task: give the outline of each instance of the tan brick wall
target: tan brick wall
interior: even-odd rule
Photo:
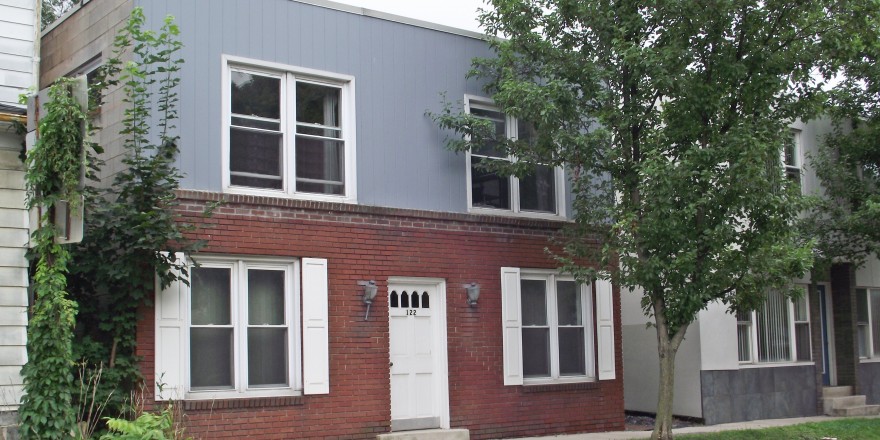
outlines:
[[[72,74],[98,56],[103,61],[113,56],[113,41],[119,29],[123,27],[133,8],[133,0],[91,0],[77,9],[61,22],[49,28],[42,36],[40,84],[42,89],[58,78]],[[119,133],[123,112],[122,93],[118,89],[108,90],[104,105],[101,110],[95,117],[94,123],[103,128],[98,135],[96,141],[105,148],[105,152],[102,158],[107,162],[99,176],[106,186],[112,183],[112,178],[122,167],[121,159],[122,151]]]

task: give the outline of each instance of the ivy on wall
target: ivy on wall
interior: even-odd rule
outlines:
[[[186,279],[187,271],[174,260],[174,252],[193,252],[204,243],[187,240],[183,235],[191,227],[178,221],[175,211],[178,203],[175,192],[182,176],[175,166],[179,139],[175,132],[177,117],[179,71],[183,60],[177,56],[182,45],[178,39],[179,31],[171,16],[166,17],[159,31],[146,30],[143,11],[136,7],[126,25],[115,38],[113,57],[101,67],[96,86],[105,90],[118,88],[123,96],[124,110],[121,131],[125,168],[117,174],[109,188],[95,193],[86,207],[87,234],[72,253],[77,266],[72,269],[73,295],[80,305],[75,350],[76,358],[94,370],[103,367],[99,396],[109,396],[107,414],[114,415],[126,411],[131,393],[140,391],[140,386],[151,390],[153,384],[143,384],[136,354],[136,331],[140,307],[152,300],[157,277],[166,286],[180,275]],[[132,61],[123,61],[128,53]]]
[[[49,101],[44,105],[43,116],[38,125],[39,138],[26,158],[26,174],[27,208],[40,212],[39,226],[32,234],[33,248],[31,254],[35,262],[35,271],[32,281],[35,301],[28,329],[27,348],[29,361],[22,369],[25,392],[19,412],[21,421],[20,431],[22,438],[56,439],[69,438],[76,421],[75,409],[72,404],[73,382],[73,366],[72,341],[77,305],[69,297],[67,290],[67,275],[71,255],[66,246],[55,243],[58,231],[53,223],[54,211],[62,201],[68,201],[73,209],[81,202],[80,177],[84,157],[83,128],[86,116],[73,94],[74,81],[62,78],[49,88]]]
[[[101,378],[89,400],[105,403],[104,415],[132,415],[131,394],[152,389],[152,384],[143,383],[136,354],[136,330],[140,308],[151,301],[157,278],[163,287],[180,278],[186,283],[187,271],[174,258],[174,252],[193,252],[204,244],[184,237],[191,226],[177,221],[175,191],[182,176],[174,164],[178,153],[176,129],[180,59],[179,29],[169,15],[158,31],[145,30],[145,15],[136,7],[114,41],[113,56],[100,67],[89,96],[103,96],[109,89],[121,93],[124,110],[120,131],[125,167],[107,188],[89,187],[82,191],[80,177],[84,166],[94,181],[102,164],[94,158],[103,150],[82,134],[96,132],[87,115],[73,99],[70,79],[59,79],[50,89],[50,99],[39,125],[40,139],[27,157],[28,207],[45,206],[43,227],[34,232],[35,247],[33,253],[36,270],[33,282],[36,301],[28,336],[29,361],[24,370],[26,396],[21,409],[23,439],[70,438],[78,421],[76,408],[90,402],[78,402],[73,389],[77,376],[84,383],[99,370]],[[71,247],[55,243],[56,228],[49,222],[52,206],[59,200],[76,202],[85,196],[85,230],[83,241]],[[102,104],[99,99],[89,104],[94,108]]]

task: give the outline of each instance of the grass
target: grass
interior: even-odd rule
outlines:
[[[833,421],[801,424],[781,427],[751,430],[729,431],[707,434],[676,435],[676,439],[693,440],[738,440],[742,439],[755,440],[779,440],[783,439],[806,440],[820,440],[826,438],[841,440],[868,440],[875,439],[880,440],[880,418],[855,418],[853,419],[842,419]]]

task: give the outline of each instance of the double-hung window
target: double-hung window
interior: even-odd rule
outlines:
[[[507,155],[497,150],[495,142],[489,142],[469,152],[468,157],[469,207],[472,212],[488,212],[497,213],[501,211],[525,215],[550,216],[564,216],[563,172],[561,168],[538,164],[534,166],[531,173],[524,177],[504,176],[483,168],[485,164],[494,161],[517,161],[516,157]],[[488,100],[470,97],[466,100],[468,112],[475,117],[488,121],[494,128],[495,139],[501,138],[528,140],[534,138],[535,134],[533,125],[504,114]]]
[[[520,289],[522,312],[522,338],[523,372],[525,379],[559,379],[569,377],[575,378],[588,376],[587,364],[591,363],[592,357],[588,358],[587,353],[591,352],[592,340],[588,332],[590,319],[588,304],[590,303],[586,288],[576,283],[573,279],[551,274],[530,274],[526,272],[521,276]],[[591,368],[589,376],[593,375]]]
[[[794,301],[789,300],[780,292],[774,290],[767,293],[765,303],[754,312],[740,312],[736,313],[737,323],[738,354],[740,363],[770,363],[807,361],[811,360],[811,348],[809,312],[806,292]]]
[[[354,156],[353,78],[302,69],[295,70],[277,65],[262,66],[229,64],[227,68],[226,155],[225,186],[229,191],[271,193],[313,199],[351,202],[355,201]]]
[[[264,390],[291,391],[296,383],[295,370],[297,349],[294,344],[297,338],[295,307],[297,295],[294,281],[295,263],[237,260],[211,260],[191,269],[191,284],[189,334],[189,383],[191,392],[228,392],[241,393]]]
[[[609,282],[601,280],[596,282],[596,300],[598,305],[594,308],[593,285],[578,284],[573,277],[550,270],[503,267],[501,271],[502,283],[502,309],[504,356],[504,384],[509,385],[523,385],[589,381],[615,378],[615,358],[612,290]]]
[[[874,289],[856,288],[857,312],[857,331],[859,354],[860,358],[875,358],[880,357],[880,289]]]
[[[329,393],[328,297],[327,260],[316,258],[290,259],[201,255],[197,265],[189,264],[188,276],[164,286],[157,283],[155,349],[156,399],[219,399]],[[176,254],[178,264],[187,265],[183,255]]]
[[[800,148],[800,131],[793,131],[789,137],[787,138],[782,150],[782,160],[785,174],[787,179],[794,184],[797,188],[801,188],[802,184],[802,176]]]

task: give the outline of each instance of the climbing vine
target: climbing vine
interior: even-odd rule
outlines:
[[[76,412],[84,393],[73,393],[77,375],[82,383],[94,383],[95,390],[86,397],[102,404],[105,415],[124,415],[131,408],[130,395],[142,389],[152,389],[152,384],[143,383],[136,354],[136,331],[140,309],[151,300],[157,277],[163,287],[181,277],[185,282],[187,273],[173,257],[175,252],[192,252],[203,244],[184,237],[190,226],[177,221],[175,191],[182,176],[174,165],[178,151],[176,129],[180,60],[179,30],[169,16],[158,31],[144,30],[145,16],[137,7],[114,40],[113,56],[100,67],[88,96],[101,98],[109,91],[123,95],[124,110],[120,132],[124,169],[116,174],[111,185],[83,187],[82,174],[94,180],[103,164],[95,159],[103,148],[89,140],[99,128],[91,126],[90,115],[96,114],[103,98],[90,102],[89,112],[83,110],[73,95],[74,80],[61,79],[51,86],[39,125],[39,140],[26,157],[28,206],[41,209],[41,227],[33,233],[33,285],[36,299],[28,335],[29,362],[23,370],[26,394],[20,411],[23,439],[70,438],[78,421]],[[70,204],[71,209],[78,209],[83,198],[86,229],[82,243],[74,246],[56,244],[58,232],[50,221],[60,200]],[[101,380],[90,380],[97,371]]]
[[[75,409],[72,405],[73,381],[73,363],[72,342],[75,318],[77,311],[76,303],[69,298],[67,290],[67,277],[70,254],[66,246],[55,243],[58,232],[52,220],[62,201],[69,203],[71,209],[76,209],[81,201],[80,177],[84,158],[83,127],[87,116],[73,95],[74,81],[62,78],[49,88],[49,100],[43,107],[43,116],[38,125],[39,138],[26,157],[26,175],[27,207],[39,214],[39,225],[32,235],[33,248],[31,254],[35,262],[35,271],[32,281],[35,301],[28,329],[27,348],[29,361],[22,369],[25,393],[20,410],[22,438],[57,439],[69,437],[76,421]]]
[[[102,68],[96,86],[108,90],[118,87],[122,94],[125,109],[120,132],[124,154],[124,169],[116,175],[108,189],[96,193],[86,210],[87,234],[73,254],[76,266],[72,271],[75,287],[73,293],[81,308],[77,331],[76,356],[93,370],[104,367],[98,397],[108,397],[106,413],[112,415],[125,411],[130,394],[141,386],[151,390],[153,384],[143,384],[136,354],[136,338],[140,307],[152,299],[157,274],[163,286],[174,281],[180,272],[185,280],[186,272],[173,258],[175,251],[191,252],[202,244],[187,240],[183,235],[190,227],[178,221],[175,211],[178,202],[175,194],[181,175],[175,164],[178,148],[178,137],[175,133],[177,115],[179,72],[182,61],[177,54],[181,47],[178,37],[179,31],[172,18],[168,16],[158,31],[144,30],[145,19],[142,9],[136,8],[125,26],[115,38],[114,55]],[[123,61],[129,54],[132,61]]]

